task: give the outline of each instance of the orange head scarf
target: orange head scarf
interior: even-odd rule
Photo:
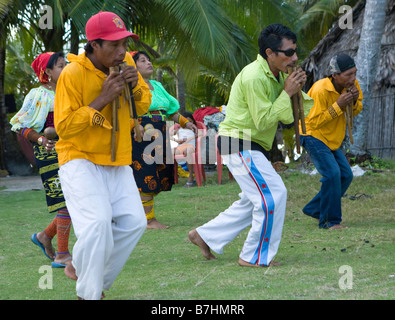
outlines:
[[[47,74],[45,72],[48,63],[50,58],[54,52],[47,52],[41,54],[35,59],[31,65],[35,72],[38,77],[39,81],[44,84],[49,82]]]

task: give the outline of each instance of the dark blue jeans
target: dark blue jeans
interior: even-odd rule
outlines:
[[[344,154],[340,148],[334,151],[330,150],[323,142],[311,136],[301,136],[301,144],[306,150],[319,173],[322,175],[321,182],[321,188],[317,195],[303,208],[303,213],[319,220],[319,227],[326,229],[338,224],[342,221],[341,198],[351,184],[353,178],[353,174],[349,164]]]

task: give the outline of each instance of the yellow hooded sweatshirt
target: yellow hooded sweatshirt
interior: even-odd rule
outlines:
[[[108,76],[96,68],[83,52],[81,55],[68,54],[67,58],[71,63],[64,68],[58,80],[55,97],[54,116],[55,127],[60,140],[56,143],[56,149],[60,166],[73,159],[86,159],[98,165],[111,165],[116,166],[129,165],[133,162],[131,158],[132,152],[131,131],[134,121],[130,119],[129,106],[125,97],[120,95],[120,107],[118,111],[119,129],[116,133],[116,158],[114,162],[111,161],[112,104],[108,104],[100,113],[88,105],[101,94],[103,83]],[[151,103],[151,94],[148,86],[139,73],[139,82],[133,90],[137,114],[141,115],[146,113]],[[135,66],[134,61],[130,54],[126,53],[125,60],[127,64]]]
[[[345,114],[336,102],[340,95],[334,87],[331,76],[317,81],[313,85],[307,93],[310,97],[314,99],[314,105],[305,119],[306,127],[306,135],[310,135],[323,142],[332,150],[336,150],[340,147],[345,136],[346,128],[346,123]],[[362,109],[362,103],[363,95],[361,89],[357,80],[355,82],[355,86],[359,91],[359,97],[353,108],[353,114],[354,116],[360,113]],[[299,129],[302,136],[301,125]],[[342,91],[345,92],[346,88]]]

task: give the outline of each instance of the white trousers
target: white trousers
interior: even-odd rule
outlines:
[[[252,264],[263,265],[268,265],[277,253],[281,238],[286,208],[287,192],[285,185],[270,163],[260,151],[244,151],[223,156],[224,162],[228,167],[241,189],[240,200],[234,202],[229,208],[207,223],[196,229],[199,234],[209,247],[218,254],[222,254],[224,246],[234,239],[242,230],[251,225],[247,238],[240,254],[241,259]]]
[[[100,299],[103,290],[109,289],[126,262],[145,230],[147,222],[137,186],[136,186],[131,167],[127,166],[101,166],[84,159],[77,159],[68,162],[60,167],[59,176],[77,240],[73,249],[73,258],[72,262],[78,278],[76,286],[77,296],[86,299]]]

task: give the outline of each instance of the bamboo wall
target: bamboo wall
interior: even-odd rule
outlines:
[[[388,88],[383,88],[372,98],[371,105],[370,118],[368,130],[368,136],[367,149],[372,155],[383,159],[395,159],[395,115],[394,117],[395,109],[395,89],[393,86]]]

